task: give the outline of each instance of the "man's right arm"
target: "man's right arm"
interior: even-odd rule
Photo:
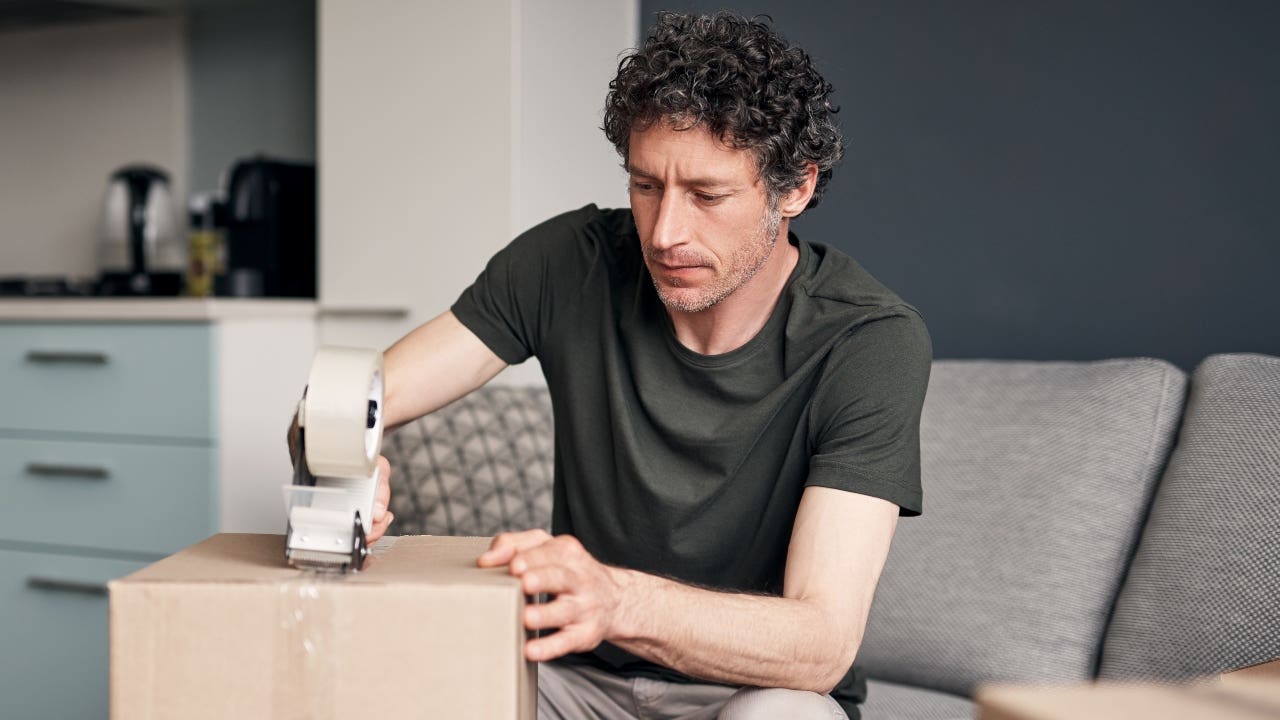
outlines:
[[[384,353],[384,401],[383,416],[385,429],[391,430],[436,410],[482,386],[508,365],[450,311],[446,311],[403,337]]]
[[[384,429],[389,431],[442,407],[480,387],[506,367],[505,363],[496,355],[450,311],[446,311],[403,337],[384,353]],[[287,442],[291,461],[296,463],[298,455],[298,418],[295,412],[287,433]]]

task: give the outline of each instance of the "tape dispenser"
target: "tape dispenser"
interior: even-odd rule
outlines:
[[[359,571],[368,553],[366,538],[371,527],[374,498],[378,480],[378,459],[382,442],[383,355],[377,350],[323,346],[314,358],[306,388],[298,407],[298,447],[292,484],[284,487],[287,515],[285,558],[295,567],[334,572]]]

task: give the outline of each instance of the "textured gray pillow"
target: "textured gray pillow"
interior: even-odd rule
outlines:
[[[871,680],[868,684],[867,700],[860,706],[862,720],[972,720],[975,716],[975,706],[971,700],[946,693],[879,681]]]
[[[552,501],[553,451],[552,409],[546,388],[485,386],[452,404],[403,427],[387,436],[382,450],[392,464],[392,512],[397,516],[390,532],[401,535],[422,534],[489,536],[502,531],[549,527]]]
[[[978,681],[1075,681],[1093,676],[1106,621],[1179,420],[1187,378],[1180,370],[1162,361],[1139,359],[1092,362],[936,361],[921,422],[924,515],[901,521],[877,592],[858,660],[873,678],[968,695]]]
[[[1179,441],[1159,488],[1129,576],[1120,595],[1104,647],[1100,676],[1111,678],[1176,679],[1217,672],[1280,657],[1280,358],[1257,355],[1216,355],[1205,360],[1196,371]]]

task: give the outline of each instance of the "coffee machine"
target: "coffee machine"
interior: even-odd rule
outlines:
[[[316,173],[314,164],[286,162],[258,155],[236,161],[229,173],[225,195],[227,258],[226,273],[215,282],[215,294],[227,296],[249,296],[315,298],[316,294]]]

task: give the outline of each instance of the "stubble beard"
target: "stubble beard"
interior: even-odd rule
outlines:
[[[656,277],[652,278],[658,296],[668,309],[684,313],[698,313],[714,307],[752,279],[767,262],[776,243],[782,215],[775,204],[762,217],[754,241],[738,248],[732,256],[727,273],[716,277],[711,284],[698,294],[680,293],[679,278],[672,280],[673,287],[664,286]],[[658,257],[650,257],[650,261],[657,261]]]

